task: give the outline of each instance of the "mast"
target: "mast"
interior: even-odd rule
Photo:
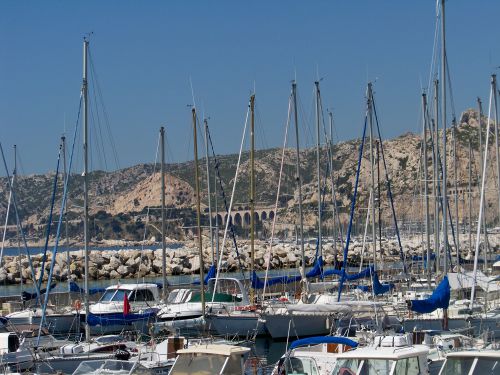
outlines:
[[[480,162],[479,175],[478,186],[478,190],[480,190],[480,185],[479,185],[482,180],[483,172],[483,168],[482,170],[484,155],[483,151],[482,130],[482,117],[483,112],[482,107],[482,101],[478,96],[477,100],[478,104],[478,109],[479,113],[478,114],[479,118],[478,122],[479,134]],[[483,228],[484,242],[485,247],[484,252],[486,254],[486,250],[489,246],[487,229],[486,224],[486,213],[484,213],[481,220],[481,224]],[[486,125],[487,133],[489,130],[489,124]],[[484,205],[483,210],[487,209]],[[480,195],[480,199],[484,198]],[[485,145],[485,149],[488,147]],[[480,200],[480,205],[482,203]],[[478,224],[479,226],[479,221]]]
[[[377,196],[378,226],[379,244],[380,254],[380,267],[382,271],[384,268],[384,263],[382,243],[382,230],[381,205],[380,172],[380,149],[381,145],[380,140],[376,140],[376,151],[377,173]]]
[[[302,259],[301,268],[301,276],[304,281],[305,279],[305,254],[303,236],[303,223],[302,200],[302,184],[300,174],[300,154],[299,135],[298,124],[297,101],[297,96],[296,92],[297,88],[297,85],[295,81],[293,81],[292,86],[292,91],[294,110],[295,133],[296,139],[296,180],[298,192],[299,214],[300,247]]]
[[[218,262],[219,252],[219,230],[218,209],[217,188],[217,175],[218,174],[214,173],[214,182],[215,192],[214,196],[215,214],[215,252],[214,264],[215,266]]]
[[[84,286],[85,292],[84,296],[85,316],[85,335],[87,343],[90,339],[90,328],[88,324],[89,308],[89,286],[88,281],[89,275],[88,271],[89,261],[89,240],[88,217],[88,92],[87,69],[88,47],[89,41],[84,37],[83,52],[83,81],[82,85],[83,103],[83,122],[84,128],[83,135],[84,171],[83,175],[84,195],[84,254],[85,276]]]
[[[201,203],[199,177],[198,157],[197,140],[197,132],[196,109],[192,108],[193,136],[194,147],[195,175],[195,182],[197,202],[196,201],[197,213],[197,233],[199,250],[200,274],[200,292],[202,307],[202,316],[205,317],[205,303],[204,280],[204,269],[203,252],[203,248],[201,228]]]
[[[65,233],[65,242],[67,258],[68,280],[68,291],[70,291],[71,278],[69,277],[71,272],[70,266],[70,262],[69,239],[69,233],[67,213],[67,205],[65,205],[64,211]],[[63,184],[66,184],[67,174],[66,150],[66,137],[63,135],[61,138],[63,162]]]
[[[438,95],[439,81],[436,79],[434,82],[434,108],[435,112],[434,117],[434,140],[433,144],[434,158],[434,181],[433,185],[435,201],[434,202],[435,206],[434,221],[434,235],[436,258],[436,271],[438,271],[441,256],[440,245],[440,240],[439,236],[440,230],[440,217],[439,202],[440,198],[439,193],[439,151],[438,153],[439,145],[439,121],[438,123],[439,108],[438,106],[439,102]]]
[[[209,161],[208,138],[208,120],[206,118],[204,119],[205,143],[206,168],[207,182],[208,204],[209,214],[209,222],[210,244],[211,248],[212,264],[215,264],[214,246],[213,239],[212,217],[211,198],[211,187],[210,178]]]
[[[496,78],[496,74],[492,74],[491,79],[491,88],[493,96],[494,111],[495,123],[495,143],[497,171],[498,187],[498,219],[500,223],[500,165],[499,142],[498,119],[497,99]]]
[[[333,166],[333,113],[330,111],[328,111],[329,118],[330,136],[330,140],[329,144],[330,148],[330,168],[331,190],[333,206],[333,225],[332,229],[333,237],[334,263],[334,267],[336,267],[337,255],[337,230],[336,221],[337,217],[336,206],[334,185]]]
[[[443,271],[444,275],[447,275],[448,269],[448,249],[447,204],[447,153],[446,149],[447,143],[447,137],[446,130],[447,126],[446,119],[446,49],[445,26],[445,0],[441,0],[441,41],[442,45],[441,50],[441,75],[442,79],[441,92],[441,104],[442,108],[441,110],[443,133],[443,177],[442,188],[443,202],[442,206],[443,214],[443,235],[444,257],[444,266]],[[443,309],[443,329],[448,330],[448,309]]]
[[[474,258],[473,279],[473,284],[471,290],[471,295],[470,304],[471,308],[473,307],[475,294],[477,271],[479,248],[480,250],[480,238],[481,224],[485,221],[481,220],[484,218],[485,198],[484,199],[485,192],[485,187],[487,168],[488,152],[489,148],[490,122],[490,113],[489,111],[486,127],[486,132],[485,151],[483,163],[481,167],[482,169],[482,175],[481,182],[480,195],[479,216],[477,230]],[[490,112],[491,110],[491,95],[496,93],[490,93]],[[487,243],[487,238],[485,235],[485,242]],[[485,261],[486,259],[486,250],[485,252]],[[485,234],[488,232],[485,230]],[[480,110],[481,112],[481,105]]]
[[[443,220],[443,237],[444,257],[443,272],[445,276],[448,271],[448,230],[447,223],[448,219],[447,206],[447,139],[446,129],[447,127],[446,118],[446,49],[445,26],[445,0],[441,0],[441,44],[442,42],[441,51],[441,76],[442,80],[441,91],[441,119],[443,131],[443,166],[442,194],[443,198],[442,202]]]
[[[253,94],[250,98],[250,109],[251,113],[250,130],[250,140],[251,144],[250,155],[250,220],[250,236],[251,258],[250,260],[251,264],[251,271],[250,276],[252,279],[254,270],[255,251],[254,247],[255,233],[255,220],[254,216],[255,210],[255,195],[254,156],[255,145],[254,140],[254,117],[255,95]],[[253,286],[250,289],[250,302],[253,306],[254,303],[255,293]]]
[[[161,218],[162,222],[161,226],[162,244],[162,283],[163,281],[162,295],[164,302],[166,299],[167,280],[166,271],[166,237],[165,214],[165,140],[164,136],[165,134],[165,130],[163,126],[160,128],[161,158]]]
[[[460,254],[460,240],[459,210],[458,185],[458,181],[457,158],[457,149],[456,145],[457,129],[456,120],[457,119],[453,118],[452,124],[453,138],[453,157],[454,179],[454,185],[455,193],[454,195],[455,205],[456,239],[457,265],[459,264]]]
[[[468,238],[469,246],[469,253],[473,252],[472,251],[472,217],[471,219],[472,213],[472,158],[472,151],[471,140],[469,137],[469,154],[468,152],[469,157],[468,164],[468,214],[469,234]]]
[[[427,97],[425,93],[422,94],[423,128],[423,133],[422,137],[423,141],[423,155],[424,161],[423,165],[424,173],[424,195],[425,217],[425,236],[426,258],[427,270],[426,268],[428,283],[430,287],[431,281],[431,271],[430,264],[431,266],[430,236],[430,225],[429,206],[428,171],[428,166],[427,143]]]
[[[376,220],[375,216],[376,212],[375,204],[375,180],[374,161],[373,132],[373,100],[372,85],[371,81],[368,85],[368,103],[369,117],[370,139],[370,159],[371,181],[370,193],[372,197],[371,215],[372,225],[372,243],[373,259],[374,269],[376,269],[377,238],[376,237]]]
[[[322,254],[322,213],[321,190],[321,183],[320,160],[320,140],[321,142],[320,133],[320,98],[319,81],[315,81],[316,95],[316,115],[317,145],[316,149],[317,157],[317,185],[318,201],[318,254],[321,258]]]
[[[23,291],[23,287],[22,266],[22,256],[20,242],[19,230],[19,226],[18,225],[16,234],[17,238],[18,254],[18,258],[20,273],[20,287],[21,291]],[[14,153],[14,166],[12,178],[12,187],[10,195],[14,191],[17,174],[17,145],[13,145]],[[21,222],[19,225],[20,225],[22,229],[22,225]],[[36,283],[36,281],[34,278],[34,282]],[[24,304],[23,302],[23,306],[24,308]]]

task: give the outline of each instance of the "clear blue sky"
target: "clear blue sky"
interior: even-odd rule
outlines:
[[[67,131],[72,129],[76,117],[82,70],[82,36],[92,30],[91,49],[111,124],[121,166],[153,161],[159,127],[166,124],[170,161],[192,160],[192,143],[189,105],[192,101],[189,78],[193,84],[198,110],[209,116],[217,153],[230,153],[238,150],[249,95],[255,84],[258,104],[258,147],[278,146],[282,143],[283,123],[286,117],[290,83],[296,73],[304,118],[311,118],[313,83],[319,73],[325,107],[334,108],[337,131],[341,140],[360,136],[364,107],[364,94],[367,80],[377,80],[375,86],[378,108],[385,137],[392,137],[407,131],[418,131],[421,84],[427,85],[434,36],[435,0],[403,1],[252,1],[4,1],[0,1],[0,141],[10,154],[13,143],[19,144],[24,173],[54,171],[58,141],[66,123]],[[498,18],[500,14],[500,2],[496,0],[449,0],[447,4],[447,43],[457,113],[474,105],[476,97],[481,96],[487,102],[490,75],[500,63]],[[310,135],[303,138],[304,146],[311,145],[314,140]]]

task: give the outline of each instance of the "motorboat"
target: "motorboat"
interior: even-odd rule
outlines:
[[[100,299],[96,303],[89,305],[89,316],[87,320],[90,327],[91,334],[101,334],[118,333],[124,330],[133,330],[147,333],[149,323],[155,320],[158,309],[154,307],[160,302],[159,287],[157,284],[149,283],[138,283],[136,284],[119,284],[107,287]],[[80,316],[81,321],[85,323],[85,310],[83,304],[76,304],[77,307],[74,313]],[[124,307],[128,304],[127,308]]]
[[[500,350],[471,350],[469,351],[460,351],[448,353],[441,369],[438,375],[455,375],[459,374],[468,375],[481,375],[500,374]]]
[[[386,336],[376,336],[372,345],[345,352],[337,355],[335,365],[330,373],[332,375],[378,374],[397,375],[425,375],[429,374],[428,365],[427,361],[429,350],[425,345],[413,345],[411,334],[395,336],[394,335]]]
[[[171,375],[183,375],[187,374],[198,375],[207,375],[211,374],[230,375],[244,374],[245,368],[245,361],[251,349],[244,347],[221,344],[209,344],[207,345],[200,345],[194,346],[178,351],[178,355],[170,372]]]

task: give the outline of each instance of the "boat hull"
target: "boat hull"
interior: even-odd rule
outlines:
[[[333,318],[327,315],[278,314],[266,314],[263,318],[265,321],[265,325],[267,330],[273,339],[283,339],[289,337],[303,337],[329,334],[330,332],[332,320]]]
[[[218,315],[211,315],[208,320],[210,328],[216,331],[219,335],[228,336],[250,337],[266,335],[267,331],[265,327],[265,323],[259,320],[261,316],[257,313],[233,313],[230,315],[226,315],[222,314]]]

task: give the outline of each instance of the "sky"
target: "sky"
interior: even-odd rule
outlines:
[[[366,82],[373,81],[383,137],[390,138],[409,131],[418,132],[422,89],[428,87],[436,23],[435,0],[403,1],[384,0],[334,1],[128,1],[124,0],[40,1],[1,0],[0,5],[0,139],[10,167],[13,161],[12,146],[18,144],[22,174],[41,173],[55,169],[60,135],[64,132],[71,141],[77,117],[82,77],[82,39],[89,32],[92,61],[109,121],[91,119],[92,169],[113,169],[155,160],[159,128],[165,125],[169,163],[193,159],[191,112],[193,98],[200,118],[208,117],[216,154],[238,153],[250,94],[256,93],[256,143],[258,148],[281,147],[292,80],[297,79],[301,128],[301,147],[314,146],[314,80],[320,79],[323,107],[334,112],[337,141],[360,137],[365,111]],[[499,72],[500,60],[498,19],[500,15],[500,2],[496,0],[447,0],[446,5],[447,50],[456,114],[475,105],[478,95],[487,103],[490,86],[490,74]],[[73,170],[81,169],[81,135],[79,131]],[[114,162],[106,125],[110,128],[118,159]],[[6,174],[0,165],[0,176]],[[100,157],[98,149],[106,151]]]

